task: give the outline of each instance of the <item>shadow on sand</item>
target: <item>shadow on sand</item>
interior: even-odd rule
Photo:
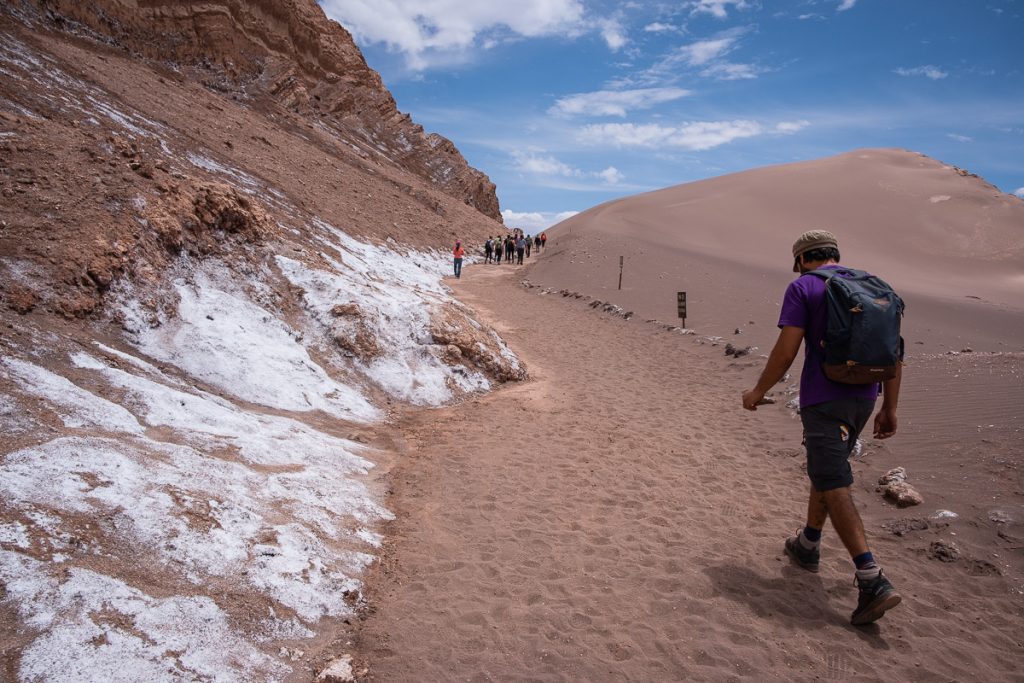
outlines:
[[[856,599],[856,589],[844,581],[832,580],[827,587],[820,575],[787,565],[781,569],[780,575],[766,575],[755,571],[746,566],[725,563],[706,567],[703,571],[709,578],[718,594],[729,600],[746,606],[757,619],[775,621],[790,630],[818,631],[829,628],[841,627],[875,649],[889,650],[890,646],[877,623],[861,627],[854,627],[849,622],[849,614],[844,607],[841,611],[831,605],[831,594],[842,595],[842,600],[849,600],[848,610],[852,612]]]

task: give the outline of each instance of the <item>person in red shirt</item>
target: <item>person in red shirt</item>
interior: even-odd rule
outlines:
[[[546,232],[542,232],[540,236],[542,251],[546,244],[547,239],[546,235]]]
[[[456,241],[453,251],[454,263],[454,274],[456,278],[461,278],[461,273],[464,255],[465,255],[465,251],[462,246],[460,241]]]

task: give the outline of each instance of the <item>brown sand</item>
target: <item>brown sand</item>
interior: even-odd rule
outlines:
[[[997,494],[1020,507],[1019,453],[1000,451],[1001,465],[962,451],[988,467],[1004,467],[999,478],[986,468],[959,470],[945,458],[915,483],[938,471],[962,516],[948,525],[926,521],[935,506],[910,513],[885,504],[871,484],[901,455],[900,435],[888,442],[867,441],[864,456],[855,463],[855,493],[874,549],[905,601],[876,625],[858,629],[847,624],[856,596],[850,562],[830,527],[825,531],[821,574],[811,575],[789,564],[781,552],[783,538],[802,523],[806,485],[798,421],[778,405],[748,413],[739,408],[739,392],[752,384],[763,361],[755,355],[738,361],[724,357],[720,348],[636,319],[628,321],[592,310],[582,301],[518,286],[532,268],[469,266],[455,292],[494,324],[529,365],[533,380],[451,408],[410,414],[398,426],[405,440],[388,504],[397,514],[380,568],[371,579],[371,613],[356,642],[374,680],[768,680],[1019,680],[1024,647],[1020,522],[1001,526],[1008,538],[996,537],[981,493]],[[963,556],[946,564],[930,556],[929,545],[938,538],[958,543]],[[880,528],[911,517],[928,528],[897,536]],[[1021,357],[1004,357],[1006,373],[1023,371]],[[984,449],[985,444],[961,438],[959,447]]]

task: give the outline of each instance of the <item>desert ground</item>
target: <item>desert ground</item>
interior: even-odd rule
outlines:
[[[851,562],[830,527],[825,528],[821,574],[810,574],[788,562],[781,541],[802,524],[807,486],[798,416],[783,405],[791,399],[801,359],[775,394],[778,403],[750,413],[740,409],[740,392],[755,383],[766,347],[737,360],[722,351],[760,324],[769,338],[777,310],[765,309],[758,320],[730,319],[729,335],[715,329],[686,334],[668,324],[601,311],[589,294],[544,286],[543,277],[582,253],[567,229],[558,228],[546,252],[523,268],[477,264],[449,283],[455,294],[495,327],[530,369],[531,380],[443,409],[408,413],[396,423],[398,456],[388,476],[394,521],[387,524],[384,552],[369,580],[371,609],[355,642],[370,680],[1019,680],[1024,643],[1024,570],[1020,433],[1024,353],[918,353],[906,368],[899,434],[884,443],[865,435],[862,453],[854,462],[856,498],[875,554],[903,596],[903,604],[872,626],[857,629],[847,623],[856,599]],[[926,502],[901,510],[875,491],[880,474],[903,465]],[[777,280],[788,280],[785,242]]]

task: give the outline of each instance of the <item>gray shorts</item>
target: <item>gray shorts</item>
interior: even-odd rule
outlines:
[[[854,481],[849,459],[858,438],[874,409],[875,400],[863,398],[847,398],[804,407],[800,413],[804,429],[804,439],[807,455],[807,473],[814,489],[818,491],[826,491],[851,486]]]

